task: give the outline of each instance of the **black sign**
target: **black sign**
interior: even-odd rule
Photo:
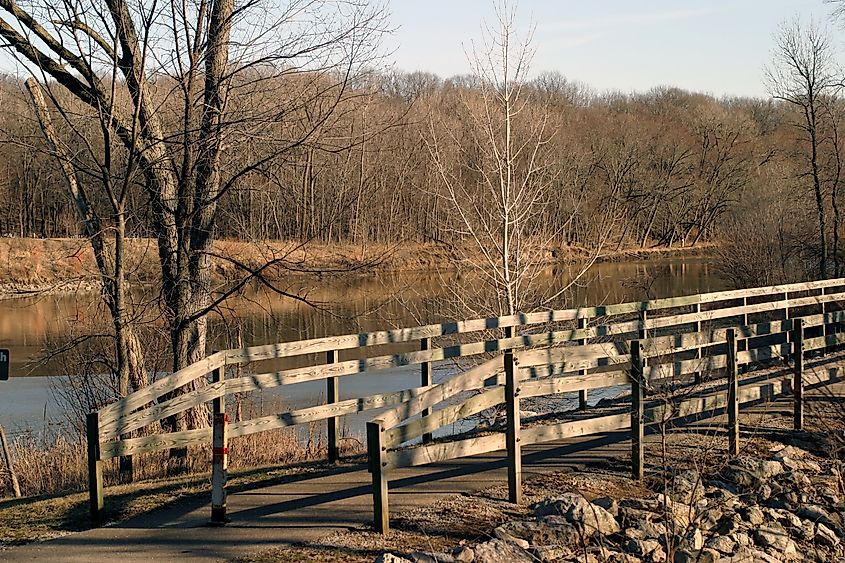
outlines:
[[[10,357],[9,350],[5,349],[0,349],[0,381],[9,379],[9,371]]]

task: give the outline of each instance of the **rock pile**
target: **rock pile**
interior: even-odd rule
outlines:
[[[789,446],[772,454],[769,459],[738,457],[716,474],[704,476],[693,470],[682,471],[667,479],[660,491],[645,498],[597,498],[590,501],[576,492],[538,501],[533,507],[534,519],[508,522],[492,530],[492,539],[470,547],[462,546],[447,553],[384,554],[377,559],[378,563],[527,562],[589,561],[676,563],[713,563],[841,560],[845,554],[845,507],[839,494],[840,478],[845,468],[834,467],[826,471],[803,450]]]

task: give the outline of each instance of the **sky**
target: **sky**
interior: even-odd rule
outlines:
[[[813,19],[829,26],[838,58],[845,61],[845,26],[829,20],[833,7],[822,0],[627,0],[521,0],[517,5],[517,29],[522,34],[535,25],[533,45],[536,51],[532,64],[532,76],[545,71],[558,71],[570,80],[581,82],[599,91],[646,91],[657,86],[673,86],[714,95],[765,97],[764,68],[770,59],[776,31],[783,22],[799,17],[805,23]],[[427,71],[446,77],[470,72],[466,54],[472,39],[480,40],[482,21],[492,23],[495,17],[491,0],[391,0],[392,23],[399,28],[390,40],[396,67],[405,71]]]

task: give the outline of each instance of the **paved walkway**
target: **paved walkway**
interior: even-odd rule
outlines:
[[[206,526],[210,512],[208,499],[181,502],[168,508],[115,525],[72,534],[59,539],[0,551],[0,561],[49,561],[76,562],[107,561],[224,561],[284,544],[314,541],[335,531],[361,527],[372,522],[371,480],[365,467],[339,467],[335,472],[315,476],[311,475],[287,483],[230,494],[228,498],[229,515],[233,521],[223,529]],[[444,463],[394,470],[390,487],[391,515],[419,506],[429,505],[440,498],[507,483],[503,451]],[[523,449],[524,478],[582,465],[592,460],[613,458],[630,453],[627,431]]]

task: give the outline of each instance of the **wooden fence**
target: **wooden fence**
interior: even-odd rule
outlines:
[[[658,412],[644,406],[643,394],[662,380],[677,380],[686,376],[700,382],[712,369],[738,373],[737,366],[789,356],[796,341],[809,351],[840,342],[836,332],[845,303],[845,278],[586,308],[539,312],[315,339],[221,351],[90,414],[87,421],[91,516],[98,520],[103,507],[102,462],[120,456],[200,444],[213,444],[212,521],[225,521],[225,479],[229,439],[258,432],[325,420],[328,427],[328,458],[339,458],[339,420],[344,415],[388,408],[366,425],[369,466],[372,473],[376,528],[386,533],[388,527],[387,481],[391,469],[507,449],[510,499],[520,501],[520,448],[524,445],[631,427],[635,451],[641,443],[643,421]],[[520,428],[519,398],[577,392],[584,407],[589,390],[630,384],[633,398],[632,412]],[[257,391],[309,381],[326,381],[326,403],[229,424],[224,414],[227,395]],[[420,365],[420,385],[403,390],[340,400],[342,377],[414,364]],[[506,431],[432,442],[434,431],[503,403],[507,416]],[[211,401],[214,423],[208,428],[177,432],[149,434],[163,419]],[[456,358],[475,358],[475,366],[436,385],[432,381],[433,364]],[[263,371],[270,365],[291,357],[305,366]],[[257,373],[231,378],[234,366],[247,364]],[[712,405],[714,400],[690,398],[684,412],[692,413],[697,404]],[[206,384],[179,396],[173,392],[197,379]],[[641,449],[635,454],[634,475],[642,474]],[[736,351],[731,357],[729,337],[733,333]],[[795,335],[797,317],[806,328]]]

